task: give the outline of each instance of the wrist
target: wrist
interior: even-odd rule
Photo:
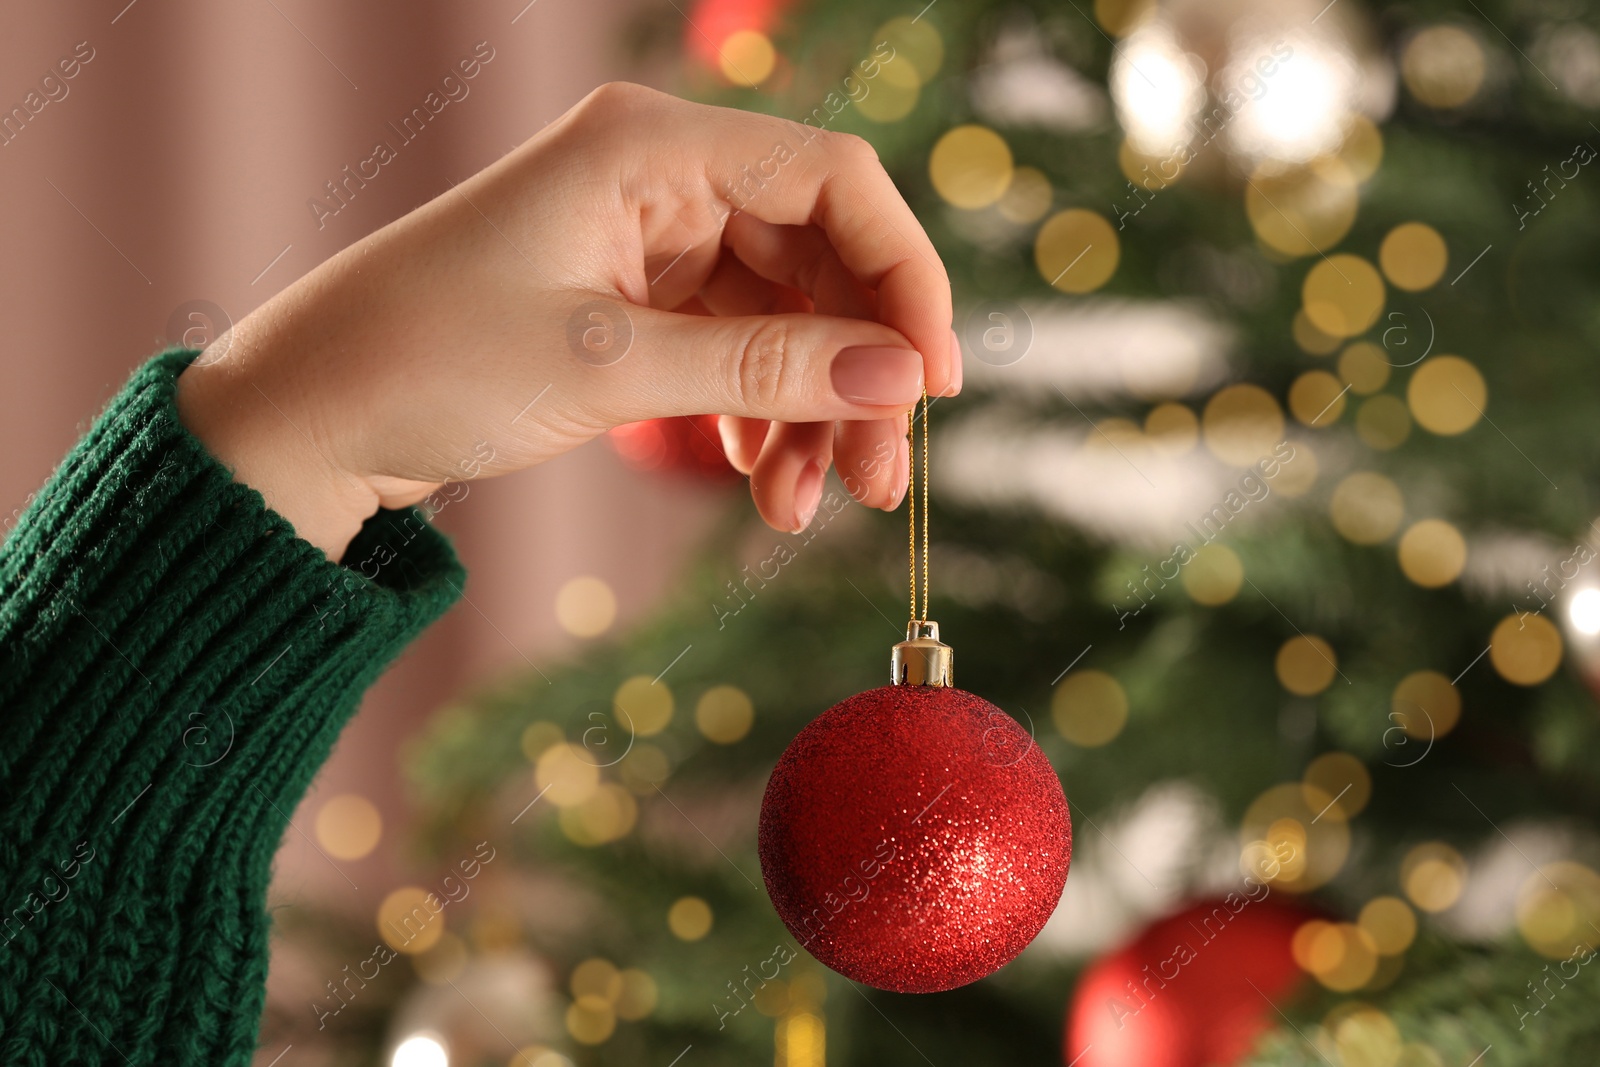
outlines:
[[[377,511],[379,495],[341,463],[329,427],[312,401],[322,374],[297,372],[289,365],[292,349],[282,331],[272,327],[273,307],[271,303],[240,322],[177,379],[178,419],[239,482],[260,491],[267,506],[291,523],[297,534],[337,562],[364,522]]]

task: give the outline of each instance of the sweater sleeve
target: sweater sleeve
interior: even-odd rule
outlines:
[[[0,1064],[241,1065],[250,1063],[264,1001],[269,939],[265,900],[273,856],[289,818],[365,689],[410,640],[454,603],[464,576],[447,541],[415,515],[380,512],[363,530],[341,566],[331,562],[209,454],[176,418],[174,385],[196,353],[171,350],[143,365],[31,503],[0,552]]]

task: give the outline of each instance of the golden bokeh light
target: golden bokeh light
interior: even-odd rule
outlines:
[[[1097,747],[1108,743],[1119,735],[1126,723],[1128,712],[1128,701],[1122,685],[1108,673],[1093,668],[1071,672],[1058,684],[1052,697],[1052,716],[1059,731],[1070,742],[1085,747]]]
[[[519,1049],[507,1062],[506,1067],[573,1067],[573,1063],[569,1058],[557,1051],[542,1045],[530,1045]]]
[[[996,205],[1001,216],[1013,223],[1028,224],[1038,221],[1048,213],[1054,202],[1054,190],[1048,178],[1042,171],[1030,166],[1022,166],[1015,169],[1011,183]]]
[[[1335,1047],[1342,1067],[1397,1067],[1403,1048],[1399,1029],[1388,1015],[1373,1007],[1365,1006],[1344,1014],[1332,1030]]]
[[[1414,940],[1417,930],[1417,922],[1414,912],[1404,901],[1397,897],[1385,895],[1370,900],[1362,909],[1358,918],[1358,926],[1367,932],[1380,955],[1391,956],[1404,952]]]
[[[1338,157],[1349,169],[1356,181],[1365,182],[1375,174],[1381,164],[1384,148],[1382,135],[1377,126],[1364,115],[1353,113],[1347,119],[1344,139],[1337,152]]]
[[[1173,402],[1159,404],[1147,414],[1144,425],[1144,432],[1157,451],[1169,456],[1185,455],[1197,446],[1199,435],[1199,420],[1192,410],[1184,404]]]
[[[1309,792],[1308,805],[1316,795],[1331,797],[1330,803],[1338,808],[1347,819],[1355,817],[1365,808],[1370,799],[1372,790],[1371,776],[1364,764],[1353,755],[1342,752],[1328,752],[1317,757],[1308,766],[1302,781]]]
[[[1447,267],[1448,253],[1444,238],[1432,227],[1418,221],[1395,226],[1384,238],[1379,248],[1379,262],[1384,275],[1396,287],[1409,291],[1419,291],[1429,288],[1441,278]]]
[[[1370,936],[1357,925],[1346,923],[1335,923],[1319,935],[1318,942],[1333,943],[1326,947],[1319,945],[1316,955],[1319,959],[1336,958],[1332,967],[1315,973],[1317,980],[1328,989],[1338,992],[1351,992],[1367,985],[1376,974],[1379,958]]]
[[[1360,471],[1346,476],[1335,489],[1330,500],[1330,515],[1335,529],[1345,538],[1355,544],[1374,545],[1386,540],[1398,529],[1404,514],[1403,499],[1399,489],[1392,480],[1376,472]]]
[[[622,838],[632,830],[637,821],[638,807],[632,793],[622,786],[611,783],[603,783],[583,802],[561,808],[558,820],[564,834],[574,843],[584,847],[596,847]]]
[[[1197,549],[1193,558],[1181,571],[1182,582],[1187,593],[1196,603],[1207,606],[1216,606],[1227,603],[1236,596],[1243,584],[1244,570],[1241,560],[1231,548],[1218,542],[1212,542]]]
[[[1275,674],[1284,688],[1297,695],[1310,696],[1322,692],[1332,681],[1337,671],[1337,657],[1330,644],[1319,636],[1299,635],[1284,642],[1275,656]]]
[[[1451,25],[1435,25],[1418,32],[1405,46],[1401,58],[1401,72],[1405,85],[1416,99],[1428,106],[1443,109],[1457,107],[1468,102],[1476,95],[1484,80],[1486,65],[1485,54],[1476,37],[1462,28]]]
[[[1336,959],[1329,958],[1325,951],[1329,946],[1320,940],[1321,933],[1333,924],[1321,919],[1311,919],[1301,924],[1291,937],[1291,954],[1297,965],[1308,973],[1331,969],[1336,963]]]
[[[1459,721],[1462,706],[1460,692],[1444,674],[1430,670],[1420,670],[1407,675],[1397,684],[1391,696],[1391,720],[1409,736],[1422,741],[1447,735]]]
[[[1580,952],[1591,952],[1600,937],[1600,874],[1585,865],[1570,860],[1543,865],[1526,878],[1517,894],[1515,912],[1518,931],[1536,952],[1553,959],[1567,959]]]
[[[1420,910],[1432,913],[1444,912],[1456,903],[1465,887],[1467,872],[1465,861],[1457,850],[1443,842],[1429,842],[1416,846],[1408,851],[1401,864],[1401,885],[1409,901]]]
[[[443,913],[444,904],[430,892],[417,886],[403,886],[388,893],[378,907],[376,922],[378,931],[385,942],[396,951],[406,954],[419,954],[433,947],[445,932]]]
[[[920,99],[921,81],[910,63],[898,56],[881,66],[879,77],[870,82],[867,94],[852,101],[853,105],[862,117],[874,123],[887,124],[900,121],[913,111]]]
[[[1520,686],[1535,686],[1547,680],[1559,666],[1563,651],[1563,642],[1558,628],[1542,615],[1514,613],[1503,618],[1493,631],[1490,640],[1490,659],[1496,671],[1508,681]]]
[[[584,961],[574,968],[569,980],[569,987],[574,998],[589,996],[597,997],[609,1003],[614,1001],[620,996],[622,989],[622,979],[620,971],[608,960],[596,957]]]
[[[1263,163],[1249,179],[1245,192],[1246,213],[1257,238],[1269,250],[1292,257],[1312,255],[1337,245],[1349,231],[1357,215],[1358,189],[1356,178],[1341,160],[1325,157],[1308,165],[1285,170],[1274,164]],[[1324,333],[1330,334],[1312,317],[1312,324]]]
[[[1355,422],[1357,436],[1367,446],[1380,451],[1390,451],[1399,447],[1409,436],[1412,423],[1407,405],[1396,397],[1384,394],[1367,398],[1358,409]]]
[[[586,1045],[597,1045],[603,1043],[611,1037],[615,1030],[617,1019],[612,1005],[599,997],[585,996],[577,999],[566,1009],[565,1022],[567,1031],[574,1041]]]
[[[673,693],[666,684],[647,675],[637,675],[629,678],[620,685],[613,695],[613,706],[622,729],[633,736],[646,737],[658,734],[670,724],[674,711]]]
[[[1399,564],[1406,577],[1423,588],[1439,588],[1457,579],[1464,568],[1467,556],[1466,542],[1455,526],[1443,520],[1427,519],[1414,524],[1401,536],[1398,550]]]
[[[735,744],[747,735],[753,723],[754,713],[753,703],[744,691],[732,685],[720,685],[707,690],[698,700],[695,711],[695,721],[700,733],[715,744]]]
[[[1350,852],[1350,824],[1330,794],[1300,781],[1273,786],[1260,795],[1246,810],[1240,829],[1240,872],[1292,893],[1304,893],[1325,884],[1339,872]]]
[[[924,84],[932,80],[941,68],[945,55],[945,47],[941,36],[932,21],[908,16],[899,16],[881,25],[870,38],[875,47],[881,42],[891,45],[895,59],[884,65],[886,69],[902,59],[909,65],[917,80]],[[905,80],[905,76],[899,73],[900,80]]]
[[[1272,452],[1284,438],[1284,417],[1276,399],[1264,389],[1254,384],[1240,383],[1219,389],[1207,402],[1202,417],[1203,436],[1208,449],[1223,462],[1236,467],[1249,467]]]
[[[1124,139],[1118,150],[1118,164],[1123,176],[1139,189],[1151,194],[1175,183],[1181,178],[1186,166],[1176,155],[1152,155],[1144,153],[1129,139]]]
[[[530,763],[534,763],[548,748],[564,740],[564,733],[560,726],[552,722],[540,720],[530,723],[522,732],[520,739],[520,748]]]
[[[648,973],[642,970],[630,968],[622,971],[620,992],[615,1002],[615,1010],[620,1019],[635,1021],[648,1017],[654,1010],[659,1000],[658,985]]]
[[[1325,258],[1313,266],[1306,276],[1302,288],[1303,309],[1313,325],[1326,334],[1339,337],[1352,337],[1364,332],[1377,321],[1383,310],[1386,298],[1383,280],[1376,268],[1359,256],[1343,253]]]
[[[1310,370],[1299,375],[1291,386],[1288,396],[1288,405],[1295,418],[1304,425],[1319,429],[1331,427],[1338,421],[1345,408],[1345,388],[1333,374],[1322,370]]]
[[[1339,377],[1350,386],[1352,392],[1359,395],[1370,395],[1382,389],[1389,379],[1392,366],[1382,348],[1370,342],[1358,341],[1347,346],[1340,356],[1337,365]]]
[[[1339,348],[1343,340],[1323,333],[1308,319],[1303,308],[1296,310],[1291,323],[1291,334],[1296,344],[1304,351],[1311,355],[1318,356],[1330,355]]]
[[[1120,244],[1115,230],[1104,217],[1089,209],[1072,208],[1053,215],[1041,227],[1035,239],[1035,263],[1042,277],[1055,289],[1072,294],[1082,294],[1098,289],[1115,274],[1120,257]]]
[[[1084,439],[1083,446],[1090,451],[1106,451],[1125,454],[1129,449],[1144,447],[1143,435],[1138,425],[1129,419],[1113,416],[1098,420]]]
[[[382,818],[376,806],[365,797],[355,794],[341,794],[330,798],[319,810],[314,823],[314,834],[323,851],[335,859],[350,861],[363,859],[375,849],[382,835]]]
[[[599,768],[590,755],[580,747],[563,742],[549,747],[541,755],[535,765],[535,784],[552,803],[564,808],[578,805],[589,799],[596,791],[600,782]]]
[[[615,621],[617,609],[616,598],[610,586],[599,577],[581,576],[570,580],[561,587],[555,599],[555,613],[559,625],[568,633],[578,637],[595,637],[607,631]]]
[[[753,29],[741,29],[730,34],[718,48],[719,66],[725,78],[734,85],[749,87],[758,86],[770,76],[776,64],[777,54],[772,42],[765,34]]]
[[[1152,14],[1156,6],[1155,0],[1094,0],[1094,12],[1095,20],[1105,32],[1119,38],[1127,35],[1143,21]]]
[[[826,1039],[826,1027],[822,1016],[803,1010],[796,1010],[779,1018],[774,1028],[775,1062],[790,1067],[820,1067],[824,1062]]]
[[[1292,458],[1281,465],[1278,473],[1271,481],[1273,491],[1286,498],[1298,498],[1309,492],[1317,480],[1320,470],[1315,453],[1306,441],[1298,441],[1293,444],[1294,453]]]
[[[709,934],[713,921],[713,915],[709,904],[700,897],[686,896],[675,901],[668,910],[667,921],[669,929],[674,936],[685,941],[697,941]]]
[[[624,785],[638,795],[651,795],[655,793],[659,784],[665,782],[671,771],[671,763],[665,752],[657,746],[647,743],[636,743],[618,765],[618,773]]]
[[[459,937],[446,931],[437,940],[433,946],[424,952],[410,956],[412,967],[422,981],[430,985],[442,986],[459,978],[467,966],[469,955],[466,943]]]
[[[1012,181],[1014,165],[1010,148],[998,133],[980,125],[962,125],[949,130],[936,143],[929,158],[929,175],[936,192],[948,203],[958,208],[975,209],[986,207],[1000,199]]]
[[[1441,435],[1457,435],[1469,429],[1482,417],[1487,401],[1487,388],[1483,376],[1473,364],[1458,356],[1441,354],[1419,364],[1408,385],[1407,400],[1415,420],[1430,432]]]

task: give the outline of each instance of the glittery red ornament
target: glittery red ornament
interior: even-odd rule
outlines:
[[[1072,839],[1068,808],[1057,774],[1028,733],[1003,711],[974,695],[945,685],[904,683],[857,694],[821,714],[799,734],[780,758],[766,789],[760,817],[759,846],[763,876],[776,910],[797,941],[822,963],[857,982],[895,992],[935,992],[974,982],[1009,962],[1037,935],[1058,903],[1068,871]]]
[[[1314,913],[1267,897],[1268,885],[1249,881],[1227,896],[1202,902],[1147,927],[1132,944],[1095,962],[1079,980],[1069,1012],[1063,1061],[1081,1067],[1201,1067],[1234,1064],[1247,1056],[1258,1036],[1278,1020],[1273,1006],[1292,994],[1304,976],[1290,953],[1293,932]]]

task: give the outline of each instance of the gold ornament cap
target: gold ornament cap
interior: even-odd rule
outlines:
[[[893,646],[891,661],[891,685],[921,685],[953,688],[953,648],[939,641],[939,627],[937,622],[925,620],[913,620],[908,623],[906,640]]]

